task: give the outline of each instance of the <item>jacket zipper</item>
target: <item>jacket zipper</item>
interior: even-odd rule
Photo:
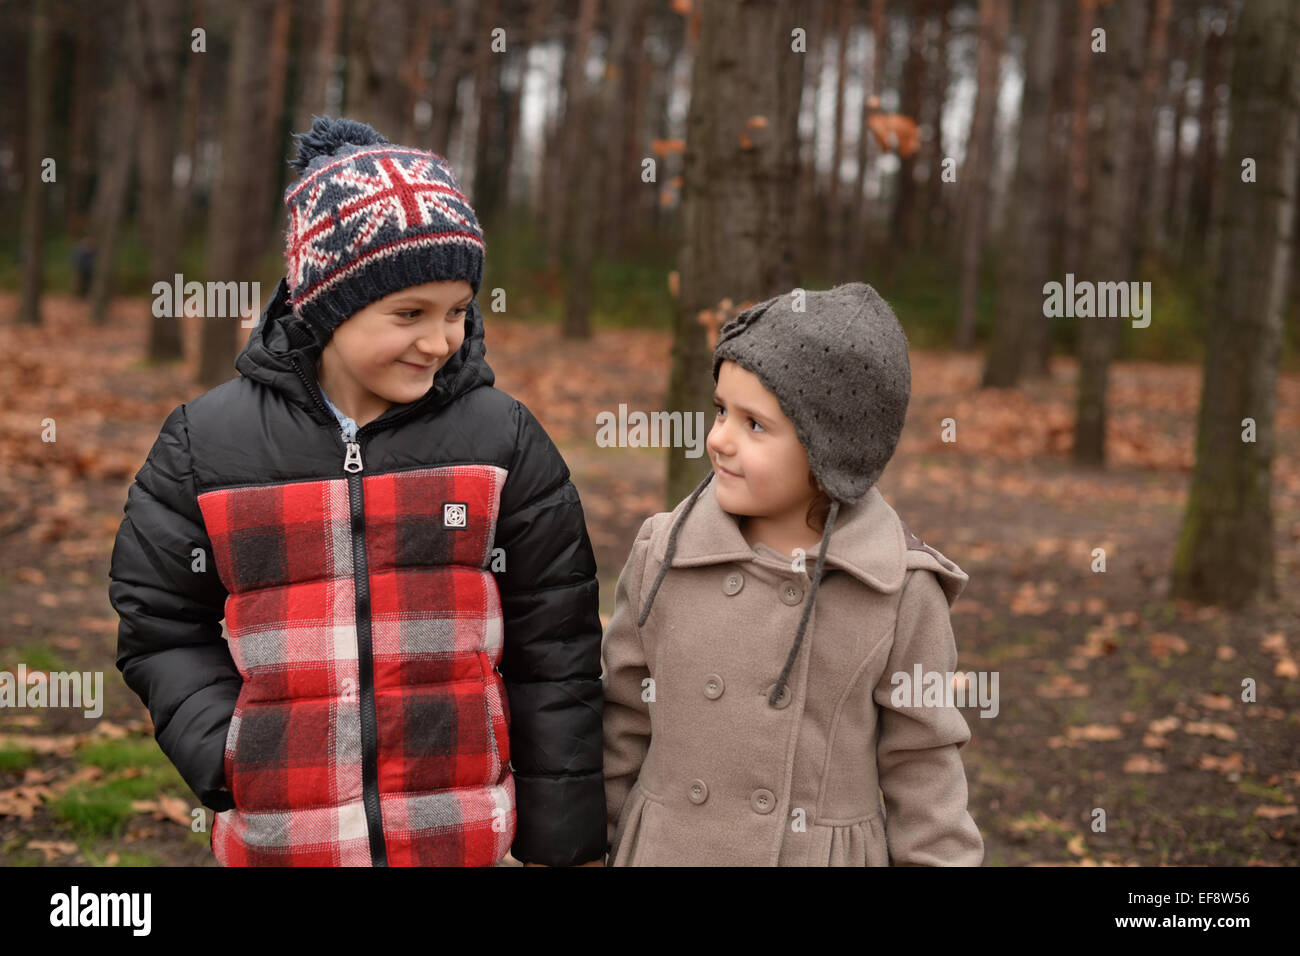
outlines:
[[[345,448],[343,468],[347,474],[352,542],[356,624],[358,643],[358,676],[360,687],[360,717],[362,744],[363,805],[366,818],[372,866],[387,866],[387,860],[377,776],[377,720],[373,678],[373,658],[368,564],[365,540],[364,494],[362,477],[363,463],[359,438],[363,430],[339,429]],[[333,416],[295,358],[292,364],[316,404],[329,419]]]

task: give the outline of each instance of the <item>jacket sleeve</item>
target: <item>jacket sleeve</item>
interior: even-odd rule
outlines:
[[[632,787],[636,781],[650,744],[651,726],[648,703],[643,700],[643,681],[651,676],[637,622],[653,521],[652,517],[643,523],[616,586],[615,607],[603,640],[604,676],[604,756],[608,843],[611,848],[621,810]]]
[[[954,706],[911,706],[911,694],[901,707],[890,698],[903,688],[893,683],[893,675],[901,673],[912,679],[918,663],[923,674],[932,671],[947,673],[956,671],[957,654],[946,597],[935,572],[920,569],[909,571],[901,594],[893,646],[886,667],[874,693],[880,716],[877,749],[877,766],[886,809],[886,838],[892,865],[981,865],[984,852],[982,837],[967,808],[968,787],[959,751],[972,735],[959,709]]]
[[[500,670],[507,692],[510,716],[510,748],[516,795],[516,833],[511,852],[517,860],[556,866],[577,865],[602,858],[605,846],[605,814],[602,766],[602,690],[600,676],[601,627],[595,561],[579,496],[559,451],[531,412],[516,400],[514,407],[518,430],[513,460],[502,493],[495,544],[504,550],[505,570],[496,573],[502,604],[504,643]]]
[[[224,755],[226,739],[242,680],[220,628],[227,593],[216,570],[211,546],[198,504],[193,480],[185,405],[173,409],[130,488],[111,557],[109,599],[120,618],[116,664],[124,679],[149,710],[159,746],[203,804],[217,812],[234,807],[224,779]],[[195,549],[201,549],[203,564],[195,571]]]

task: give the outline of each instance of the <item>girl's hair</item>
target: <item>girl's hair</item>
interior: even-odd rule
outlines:
[[[806,514],[806,522],[811,530],[819,533],[823,531],[829,511],[831,500],[821,487],[814,474],[810,468],[809,473],[809,483],[811,488],[817,492],[817,496],[810,504]]]

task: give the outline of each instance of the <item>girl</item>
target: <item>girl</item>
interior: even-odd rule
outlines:
[[[509,851],[519,860],[546,865],[600,864],[606,837],[600,742],[599,619],[594,560],[579,498],[557,449],[528,408],[493,386],[477,304],[486,247],[475,216],[446,161],[432,153],[393,145],[365,124],[319,117],[302,140],[296,165],[304,175],[286,192],[288,270],[235,364],[242,375],[172,410],[130,491],[112,557],[109,596],[120,617],[117,666],[151,712],[159,745],[203,803],[217,812],[210,845],[222,865],[493,865]]]
[[[806,295],[806,311],[794,311],[795,298],[776,297],[742,312],[721,331],[713,362],[717,419],[706,443],[715,468],[685,501],[645,521],[617,583],[616,608],[604,637],[605,679],[604,750],[610,865],[980,865],[984,843],[967,809],[967,786],[958,750],[971,736],[959,710],[929,697],[921,707],[898,687],[921,674],[954,672],[956,651],[948,610],[969,579],[958,566],[911,534],[874,485],[898,443],[911,392],[906,337],[890,307],[866,284],[853,283]],[[804,559],[815,550],[815,567],[810,578]]]

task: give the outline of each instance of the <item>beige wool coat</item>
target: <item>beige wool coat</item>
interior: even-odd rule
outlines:
[[[948,610],[970,579],[956,564],[915,537],[875,487],[855,505],[842,508],[832,534],[812,615],[786,691],[775,708],[767,702],[793,643],[815,568],[816,552],[807,555],[805,569],[765,544],[749,547],[734,516],[721,509],[710,481],[678,531],[677,550],[643,627],[635,624],[665,554],[669,528],[686,504],[645,520],[616,585],[616,606],[604,636],[604,759],[611,865],[792,865],[796,866],[981,865],[984,841],[967,808],[968,788],[958,749],[970,739],[970,729],[956,706],[893,707],[891,674],[957,670],[957,654]]]

